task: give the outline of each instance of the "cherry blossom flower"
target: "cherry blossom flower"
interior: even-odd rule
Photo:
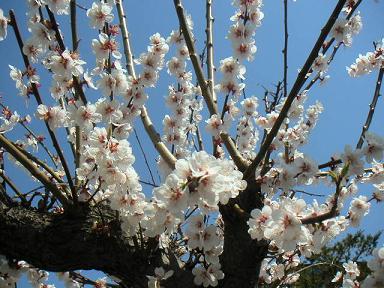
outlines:
[[[170,270],[166,272],[165,271],[163,267],[156,267],[154,273],[155,271],[155,276],[147,276],[148,280],[148,288],[161,288],[160,284],[161,280],[165,280],[169,278],[173,275],[174,271],[172,270]]]
[[[37,107],[36,116],[37,118],[41,120],[47,121],[49,127],[53,130],[60,127],[66,127],[67,125],[67,114],[65,110],[58,106],[49,107],[45,105],[41,104]]]
[[[113,7],[111,4],[103,2],[93,2],[91,8],[87,10],[87,15],[90,19],[90,26],[93,28],[101,30],[103,27],[105,23],[110,23],[113,19],[114,17],[112,13]]]
[[[44,0],[46,5],[48,5],[49,9],[54,13],[59,14],[57,15],[65,14],[69,14],[69,12],[70,0]]]
[[[7,36],[7,31],[8,19],[4,16],[3,11],[4,10],[0,9],[0,41],[3,41]]]
[[[118,50],[117,42],[113,39],[111,39],[104,33],[100,33],[99,36],[99,40],[95,39],[92,40],[92,48],[93,52],[96,56],[96,61],[102,61],[106,59],[108,59],[109,55],[111,55],[116,59],[121,59],[121,54]]]
[[[192,271],[193,275],[195,275],[194,282],[197,286],[209,287],[210,286],[214,287],[218,285],[218,280],[220,280],[224,278],[224,273],[220,270],[221,266],[220,264],[212,264],[206,269],[205,267],[201,266],[195,266]]]

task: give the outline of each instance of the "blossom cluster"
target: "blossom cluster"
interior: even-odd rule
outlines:
[[[359,13],[353,15],[348,21],[347,17],[346,19],[342,18],[337,19],[332,29],[332,35],[337,42],[340,43],[344,44],[346,47],[350,47],[352,44],[353,36],[359,34],[362,28],[362,19]]]
[[[219,83],[215,86],[215,91],[225,94],[225,99],[223,109],[221,115],[213,114],[207,121],[206,130],[215,138],[217,143],[220,144],[220,133],[228,133],[229,131],[231,122],[241,116],[238,122],[237,129],[237,144],[240,152],[246,159],[251,159],[253,155],[251,151],[255,148],[258,137],[258,133],[254,126],[254,118],[257,114],[256,110],[257,106],[257,100],[255,96],[245,100],[241,103],[243,107],[247,105],[248,109],[242,117],[240,114],[240,110],[236,105],[245,86],[243,82],[246,70],[243,61],[252,61],[257,50],[254,38],[256,28],[260,26],[264,15],[260,9],[262,5],[262,1],[258,0],[253,1],[236,1],[231,2],[238,9],[231,19],[234,23],[229,29],[228,36],[232,44],[233,52],[233,56],[224,59],[220,61],[220,71],[223,77]]]
[[[55,288],[55,285],[49,284],[46,283],[49,277],[49,273],[45,271],[36,268],[30,265],[23,261],[10,261],[0,254],[0,287],[14,287],[20,278],[25,274],[26,274],[29,284],[34,288]],[[79,288],[83,285],[70,276],[69,271],[64,273],[57,273],[57,277],[63,282],[65,288]],[[100,285],[99,288],[104,288],[107,286]],[[95,281],[101,283],[102,279]]]
[[[371,73],[374,70],[378,69],[383,68],[384,64],[384,39],[382,39],[381,42],[377,43],[373,52],[368,52],[364,55],[360,54],[356,61],[351,66],[346,68],[348,73],[352,77],[357,77],[362,75]]]
[[[189,157],[177,160],[175,165],[176,167],[174,171],[166,177],[164,184],[154,189],[152,202],[148,205],[142,226],[146,228],[146,233],[149,237],[161,234],[166,228],[169,233],[174,232],[177,227],[183,220],[183,213],[188,208],[198,207],[202,213],[206,214],[218,211],[218,203],[226,204],[230,198],[236,197],[238,193],[246,188],[246,183],[242,178],[242,173],[238,171],[232,161],[217,159],[204,151],[199,152],[195,152]]]
[[[380,248],[375,248],[372,254],[373,258],[373,259],[369,260],[367,264],[368,268],[373,272],[366,278],[365,278],[361,284],[361,287],[367,288],[380,287],[384,282],[384,248],[382,247]]]
[[[169,86],[169,92],[165,99],[166,105],[172,110],[172,115],[165,115],[163,122],[163,126],[164,134],[162,138],[164,142],[174,147],[175,155],[179,158],[190,154],[192,143],[188,140],[188,136],[196,135],[198,124],[202,118],[200,112],[203,108],[202,100],[200,96],[201,93],[199,87],[195,87],[192,82],[192,75],[191,71],[186,71],[189,58],[189,52],[182,34],[178,31],[173,30],[167,40],[168,44],[176,47],[175,55],[166,63],[168,74],[176,78],[178,85]],[[192,33],[193,23],[189,16],[187,17],[189,29]]]
[[[221,147],[221,133],[229,133],[232,120],[236,122],[236,147],[243,158],[249,162],[254,159],[260,128],[269,134],[286,102],[285,97],[263,115],[258,113],[259,99],[255,96],[245,98],[245,61],[253,61],[256,50],[254,35],[264,16],[261,10],[263,0],[232,0],[236,10],[228,35],[233,49],[233,55],[221,60],[218,71],[223,75],[213,91],[225,95],[222,113],[212,114],[206,121],[206,129],[214,138],[215,149],[221,151],[213,156],[204,151],[193,152],[195,143],[191,140],[197,133],[203,110],[200,87],[193,84],[192,72],[188,70],[189,53],[182,31],[174,30],[166,40],[158,33],[152,35],[146,51],[124,68],[118,41],[119,27],[113,24],[115,0],[95,1],[86,12],[90,27],[97,31],[97,37],[91,41],[91,48],[96,59],[95,66],[88,72],[77,50],[60,47],[61,32],[48,20],[42,18],[41,8],[45,5],[55,14],[69,14],[71,0],[28,0],[28,27],[31,37],[25,41],[22,51],[31,64],[41,63],[52,76],[50,91],[54,104],[44,104],[39,101],[34,117],[45,122],[54,133],[57,128],[67,128],[69,143],[80,154],[76,168],[76,179],[81,185],[77,195],[80,201],[93,205],[103,201],[119,213],[121,229],[127,236],[153,237],[159,240],[159,247],[177,250],[176,257],[189,256],[193,263],[194,284],[205,287],[218,285],[218,281],[225,277],[218,259],[224,250],[224,237],[219,215],[216,224],[210,217],[219,213],[219,206],[226,204],[246,189],[247,183],[231,159],[224,159]],[[287,285],[295,282],[299,277],[298,273],[287,274],[301,263],[300,256],[311,257],[349,226],[358,226],[370,209],[372,200],[380,201],[384,200],[384,165],[380,163],[384,156],[384,138],[367,131],[364,136],[365,147],[356,149],[347,146],[339,158],[342,165],[335,164],[331,171],[321,173],[316,162],[299,150],[307,141],[323,110],[321,102],[305,107],[309,92],[305,90],[297,94],[268,152],[273,158],[265,157],[265,163],[256,169],[254,179],[260,187],[264,202],[261,208],[252,210],[247,222],[252,240],[269,242],[269,251],[279,252],[279,260],[263,262],[259,280],[264,283],[278,281]],[[176,159],[174,170],[162,168],[163,158],[159,162],[165,180],[158,187],[154,182],[151,198],[145,196],[140,178],[134,167],[135,158],[128,138],[133,128],[135,118],[141,114],[148,96],[145,89],[156,86],[163,66],[177,82],[170,86],[165,101],[172,112],[163,119],[164,136],[160,139],[169,146]],[[55,287],[47,284],[48,274],[23,262],[11,263],[0,255],[0,287],[14,285],[22,272],[27,272],[32,287]],[[10,74],[20,95],[27,98],[40,88],[40,76],[32,66],[22,70],[10,65]],[[353,36],[359,33],[362,27],[361,16],[357,14],[337,21],[330,32],[337,45],[351,46]],[[353,78],[384,66],[383,43],[375,46],[375,51],[359,57],[347,70]],[[321,182],[336,185],[336,191],[321,204],[315,200],[310,204],[297,196],[303,186]],[[373,272],[362,284],[371,287],[382,281],[384,252],[383,248],[374,251],[374,258],[368,265]],[[0,119],[0,134],[7,132],[25,120],[4,106]],[[344,263],[343,287],[354,287],[359,272],[355,262]],[[148,276],[148,287],[158,287],[174,273],[161,267],[155,269],[154,276]],[[331,59],[320,52],[311,68],[323,78]],[[78,95],[85,88],[91,88],[99,91],[102,97],[95,101],[85,101]],[[375,190],[370,198],[357,194],[358,182],[374,184]],[[0,42],[7,36],[8,20],[0,8]],[[82,286],[68,272],[60,275],[66,287],[76,288]],[[19,147],[37,147],[38,138],[30,136],[30,142],[15,141]],[[352,198],[346,216],[339,216],[348,198]],[[330,219],[312,222],[307,220],[331,213]],[[142,71],[137,76],[130,65],[141,65]],[[193,22],[188,15],[187,24],[193,38]],[[176,54],[166,62],[165,57],[171,48]],[[373,166],[370,170],[365,169],[367,162]],[[104,287],[105,281],[99,280],[99,287]],[[344,10],[348,16],[349,10],[347,5]]]
[[[342,282],[342,288],[349,288],[360,287],[360,286],[359,282],[355,279],[360,275],[360,272],[356,262],[350,260],[346,263],[343,263],[344,273],[343,273],[339,271],[336,275],[332,281],[333,282]]]

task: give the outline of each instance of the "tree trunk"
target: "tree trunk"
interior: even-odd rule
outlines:
[[[56,214],[38,211],[37,209],[18,206],[9,208],[0,205],[0,254],[4,255],[11,259],[24,260],[34,266],[44,270],[57,272],[94,269],[122,279],[122,287],[147,287],[147,275],[154,275],[154,268],[162,265],[162,260],[156,239],[150,239],[143,245],[135,245],[122,233],[116,213],[107,206],[89,207],[80,207],[81,213],[73,214]],[[254,184],[250,186],[235,199],[231,199],[229,204],[220,208],[223,218],[225,230],[224,251],[220,258],[225,278],[219,282],[219,287],[256,287],[261,263],[267,252],[267,243],[263,241],[253,241],[248,234],[247,218],[234,212],[233,205],[237,204],[248,213],[254,208],[262,206],[258,186]],[[191,271],[181,269],[173,266],[175,274],[164,283],[166,287],[195,287]]]
[[[220,287],[226,288],[233,287],[240,287],[249,288],[257,287],[258,277],[260,272],[261,264],[267,253],[268,245],[267,241],[260,241],[252,240],[248,232],[248,227],[247,223],[248,217],[251,211],[256,208],[261,208],[263,205],[260,191],[260,187],[255,181],[249,181],[247,189],[240,193],[237,198],[231,199],[228,205],[221,207],[220,211],[223,216],[224,226],[224,250],[220,260],[225,277],[220,283]],[[235,212],[233,207],[237,204],[243,210],[242,214]]]

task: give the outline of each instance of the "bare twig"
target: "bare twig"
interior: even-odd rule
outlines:
[[[288,5],[287,0],[284,0],[284,47],[283,51],[284,67],[283,85],[284,93],[284,97],[287,97],[287,85],[288,61]]]
[[[133,131],[134,130],[135,137],[139,145],[139,147],[142,153],[143,157],[151,178],[153,186],[157,186],[154,179],[153,174],[150,167],[149,163],[142,145],[137,133],[136,129],[134,127]]]
[[[257,167],[260,163],[264,157],[265,153],[268,151],[269,147],[277,134],[282,124],[285,119],[292,104],[297,95],[307,79],[307,74],[310,69],[320,50],[326,38],[331,30],[339,15],[346,1],[347,0],[339,0],[335,8],[324,27],[323,27],[319,36],[313,48],[300,72],[282,108],[280,113],[273,126],[266,138],[257,155],[247,169],[244,174],[244,179],[248,179],[252,177]]]
[[[384,70],[382,67],[379,71],[378,77],[376,83],[376,85],[373,98],[371,103],[369,106],[369,111],[364,125],[358,142],[356,148],[359,149],[361,148],[364,142],[364,137],[369,128],[374,115],[375,110],[377,103],[378,100],[380,96],[380,91],[383,78]]]

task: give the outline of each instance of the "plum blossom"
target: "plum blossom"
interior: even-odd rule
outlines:
[[[0,41],[3,41],[7,36],[7,31],[8,19],[5,17],[2,9],[0,9]]]
[[[317,58],[316,58],[312,67],[315,71],[321,72],[325,72],[328,68],[328,60],[326,56],[321,53],[320,52]]]
[[[202,266],[195,266],[192,271],[192,273],[195,277],[194,279],[194,283],[199,286],[202,285],[203,287],[207,287],[211,286],[214,287],[218,285],[218,280],[220,280],[224,278],[224,273],[220,270],[221,266],[220,264],[212,264],[207,268],[206,268]]]
[[[342,159],[344,163],[349,163],[349,168],[348,170],[351,175],[354,174],[358,175],[363,174],[364,170],[364,161],[361,159],[363,155],[363,151],[360,149],[352,150],[351,146],[350,145],[346,145],[344,151],[345,152],[341,155],[341,159]]]
[[[370,205],[369,201],[368,203],[367,201],[367,197],[361,195],[357,198],[354,198],[349,209],[348,213],[351,225],[355,227],[359,225],[360,223],[361,218],[369,213]]]
[[[368,131],[365,134],[365,139],[367,143],[367,146],[363,149],[363,153],[364,153],[366,157],[366,161],[369,163],[372,163],[374,158],[376,161],[380,161],[383,159],[384,147],[384,139],[378,135],[372,132]]]
[[[228,125],[229,121],[223,121],[222,118],[221,120],[217,114],[213,114],[210,118],[211,119],[206,120],[207,125],[206,126],[206,130],[212,135],[216,137],[217,137],[221,134],[219,133],[224,133],[228,132],[229,128]]]
[[[41,104],[37,107],[36,116],[38,119],[46,121],[51,129],[54,130],[54,129],[67,126],[67,122],[68,118],[66,111],[61,108],[62,107],[56,106],[48,107],[48,106]]]
[[[384,247],[379,247],[381,248],[376,248],[374,249],[372,254],[373,258],[369,260],[367,264],[368,268],[372,271],[372,274],[367,276],[362,282],[361,287],[367,288],[371,288],[380,287],[383,285],[384,281]]]
[[[59,14],[57,15],[65,14],[69,14],[69,12],[70,0],[44,0],[46,5],[48,5],[49,9],[54,13]]]
[[[2,114],[0,117],[0,134],[11,131],[16,125],[20,121],[20,117],[18,113],[15,111],[13,112],[6,107],[4,107],[2,113]]]
[[[116,59],[121,59],[121,54],[118,50],[117,42],[109,37],[104,33],[100,33],[99,36],[99,40],[95,39],[92,40],[92,48],[93,52],[96,56],[96,61],[102,61],[106,59],[108,59],[109,55],[111,55]]]
[[[253,240],[254,239],[260,240],[264,238],[264,231],[266,227],[267,227],[272,220],[272,210],[270,207],[266,205],[261,209],[263,210],[257,209],[252,210],[251,214],[251,218],[249,219],[247,223],[250,227],[248,231],[248,232]]]
[[[91,8],[87,10],[87,15],[90,19],[90,26],[93,28],[101,30],[103,27],[105,23],[110,23],[113,19],[114,17],[112,13],[113,7],[110,3],[102,1],[103,2],[93,2]]]
[[[185,234],[188,239],[188,248],[193,249],[198,248],[205,251],[208,251],[220,245],[220,241],[219,234],[217,230],[218,228],[214,225],[210,225],[205,227],[204,222],[204,218],[202,214],[196,215],[191,217],[191,222],[185,233]]]
[[[155,276],[147,276],[148,280],[148,288],[160,288],[163,286],[160,286],[162,280],[165,280],[169,278],[173,275],[174,271],[172,270],[170,270],[166,272],[165,271],[163,267],[156,267],[154,273],[155,271]]]

